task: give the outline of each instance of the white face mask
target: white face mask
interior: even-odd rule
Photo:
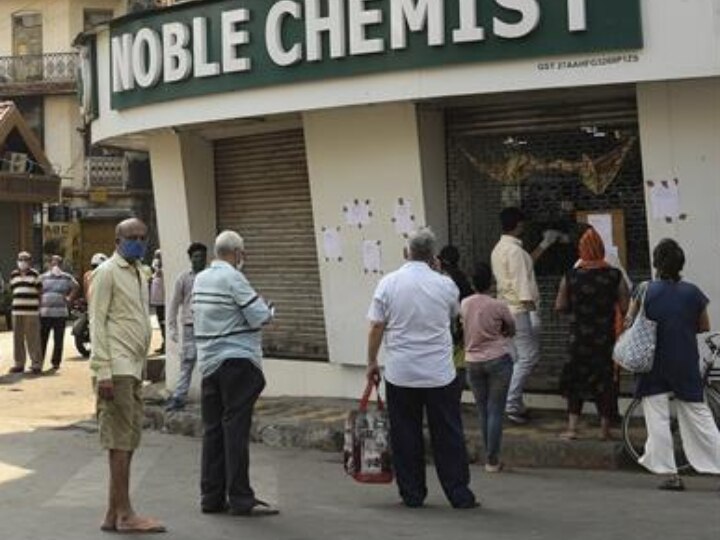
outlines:
[[[27,271],[30,267],[30,266],[29,262],[25,261],[18,261],[17,264],[19,270],[22,271]]]
[[[57,276],[63,273],[62,272],[61,268],[59,266],[55,265],[56,266],[51,267],[51,273],[56,276]]]

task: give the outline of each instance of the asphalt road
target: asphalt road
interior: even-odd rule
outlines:
[[[357,484],[343,474],[339,455],[253,446],[251,471],[258,496],[279,505],[282,514],[268,519],[202,515],[198,509],[199,439],[147,432],[133,467],[133,498],[138,510],[164,519],[170,531],[163,538],[182,539],[334,540],[399,538],[496,540],[559,539],[637,540],[648,539],[717,540],[720,536],[720,479],[691,477],[686,480],[689,490],[683,494],[656,491],[658,479],[644,473],[525,469],[490,475],[473,466],[473,487],[484,505],[480,509],[460,511],[450,508],[443,497],[432,470],[428,470],[430,492],[425,509],[408,509],[399,505],[394,486],[368,486]],[[75,425],[92,415],[92,402],[86,362],[71,359],[58,374],[34,378],[0,378],[0,540],[82,540],[118,536],[98,531],[106,497],[106,457],[97,446],[97,435]],[[0,335],[0,351],[5,354],[8,335]]]

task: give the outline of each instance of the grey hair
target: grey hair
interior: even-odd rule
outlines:
[[[214,247],[215,255],[218,257],[231,254],[237,250],[244,251],[244,240],[236,231],[226,230],[220,233],[216,238]]]
[[[408,247],[410,258],[414,260],[428,261],[434,257],[436,249],[436,237],[432,230],[428,227],[424,227],[410,234],[408,241]]]

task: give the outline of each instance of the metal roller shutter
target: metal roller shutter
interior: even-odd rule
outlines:
[[[489,261],[490,253],[501,233],[498,218],[499,211],[510,202],[524,209],[530,221],[525,240],[529,251],[539,242],[542,229],[560,228],[572,233],[575,211],[624,210],[627,247],[627,270],[635,282],[650,276],[648,240],[635,94],[632,87],[619,88],[519,94],[490,99],[486,104],[446,109],[448,160],[448,199],[451,242],[459,247],[466,270],[470,271],[476,261]],[[543,331],[541,341],[542,357],[527,386],[528,391],[555,391],[567,353],[568,319],[553,312],[553,306],[560,279],[576,260],[574,245],[557,246],[537,262],[536,273],[542,297]],[[535,171],[522,181],[511,183],[499,181],[498,176],[511,175],[513,166],[522,166],[521,161],[511,162],[510,155],[530,156],[541,163],[578,162],[588,157],[594,160],[608,154],[626,142],[630,145],[616,177],[601,193],[595,193],[582,182],[579,175],[553,170]],[[500,174],[489,166],[503,163]]]
[[[247,259],[244,271],[256,290],[276,305],[276,323],[264,331],[264,351],[267,356],[304,359],[327,359],[327,348],[308,174],[302,129],[241,137],[216,141],[214,149],[217,190],[218,228],[237,230],[245,240]]]

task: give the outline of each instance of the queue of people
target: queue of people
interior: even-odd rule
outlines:
[[[454,508],[474,507],[477,502],[468,490],[467,457],[459,442],[463,440],[457,386],[467,384],[474,395],[485,454],[485,471],[493,473],[502,471],[501,448],[504,418],[520,424],[529,421],[522,397],[525,382],[539,358],[539,294],[533,265],[563,234],[547,230],[539,247],[529,254],[521,244],[525,218],[520,209],[510,207],[499,214],[503,233],[491,256],[492,265],[478,263],[472,276],[473,292],[463,292],[461,286],[468,281],[459,269],[457,249],[446,246],[435,259],[434,235],[426,228],[410,236],[406,265],[382,278],[374,294],[369,312],[368,377],[374,381],[379,378],[378,353],[385,346],[385,377],[394,466],[401,500],[409,507],[421,506],[427,492],[425,483],[422,430],[423,409],[427,416],[437,472],[444,491]],[[558,385],[567,400],[568,425],[559,436],[568,442],[578,438],[578,424],[584,401],[594,401],[601,421],[600,439],[611,439],[611,422],[617,410],[617,385],[613,355],[614,342],[633,321],[642,304],[649,318],[657,322],[657,346],[653,371],[637,376],[636,396],[642,398],[649,438],[640,463],[654,473],[668,476],[658,487],[678,491],[685,488],[677,472],[670,426],[669,397],[675,395],[684,449],[689,461],[698,472],[720,475],[720,433],[704,400],[696,335],[710,330],[706,307],[709,301],[696,286],[681,280],[685,254],[674,240],[662,240],[653,252],[655,278],[637,288],[632,298],[626,271],[606,254],[601,236],[589,225],[580,234],[577,263],[561,279],[554,309],[570,317],[567,360]],[[453,377],[453,337],[462,335],[464,380]],[[491,296],[493,276],[496,284],[496,297]]]
[[[470,472],[461,415],[461,389],[466,383],[474,397],[485,454],[484,470],[492,474],[502,472],[502,439],[504,418],[521,424],[529,421],[523,397],[524,383],[539,359],[540,297],[533,264],[563,235],[548,230],[532,255],[521,243],[526,220],[521,210],[512,207],[499,214],[503,234],[492,253],[491,264],[477,263],[469,281],[460,269],[458,250],[450,246],[437,253],[435,236],[427,227],[409,235],[405,264],[380,280],[370,303],[367,378],[374,382],[385,379],[394,471],[401,501],[410,508],[422,507],[428,492],[425,472],[423,418],[427,418],[436,471],[447,499],[455,509],[473,509],[480,505],[470,486]],[[652,472],[666,476],[661,489],[684,490],[674,459],[668,409],[669,394],[675,396],[685,452],[696,471],[720,475],[720,433],[703,398],[696,335],[709,330],[706,296],[696,286],[681,280],[685,256],[677,242],[663,239],[652,254],[656,277],[630,292],[624,272],[608,260],[601,237],[589,226],[578,239],[578,261],[561,279],[554,309],[571,317],[568,345],[569,356],[558,385],[568,404],[568,426],[560,436],[570,442],[578,437],[578,422],[585,400],[594,400],[601,420],[601,438],[608,439],[616,397],[612,345],[641,309],[657,324],[657,347],[652,371],[638,377],[636,395],[642,398],[649,438],[640,462]],[[169,340],[181,346],[181,371],[167,410],[183,409],[195,366],[200,373],[203,434],[200,497],[201,512],[253,516],[275,516],[279,510],[256,497],[249,478],[249,440],[253,409],[266,384],[262,368],[262,328],[273,321],[274,307],[256,292],[242,272],[246,249],[241,235],[225,230],[214,241],[215,260],[207,267],[208,247],[194,242],[187,250],[190,266],[175,282],[168,315]],[[115,253],[109,258],[94,256],[95,269],[84,277],[89,313],[100,444],[109,456],[108,507],[100,528],[105,531],[144,533],[166,531],[162,521],[136,513],[130,501],[131,461],[141,439],[143,415],[141,384],[150,342],[151,279],[162,279],[161,253],[157,252],[153,278],[144,269],[147,228],[139,219],[128,219],[117,225]],[[42,372],[42,356],[51,331],[56,332],[52,366],[61,366],[62,333],[67,317],[67,306],[78,293],[79,283],[61,269],[62,259],[53,256],[48,271],[41,275],[31,267],[31,254],[22,252],[11,278],[15,335],[15,374],[24,371],[28,350],[33,374]],[[461,379],[455,366],[459,355],[464,371]],[[384,372],[378,363],[381,348],[385,356]]]

